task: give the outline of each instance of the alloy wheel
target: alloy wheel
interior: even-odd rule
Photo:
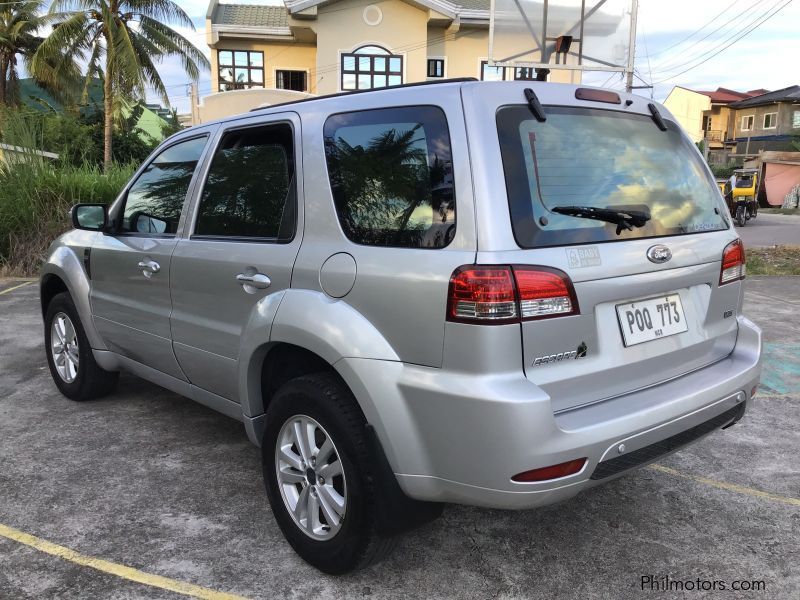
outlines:
[[[66,313],[60,312],[54,316],[51,326],[51,351],[53,362],[61,379],[67,383],[73,383],[78,375],[79,361],[79,350],[77,333],[71,320]]]
[[[284,504],[295,523],[303,533],[316,540],[326,541],[334,537],[340,530],[346,513],[347,503],[347,486],[340,456],[330,435],[315,419],[305,415],[296,415],[286,420],[279,433],[275,453],[275,462],[278,484]]]

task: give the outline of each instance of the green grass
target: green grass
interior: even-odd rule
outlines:
[[[746,248],[746,267],[747,275],[764,275],[777,276],[800,275],[800,246],[778,246],[770,248]]]
[[[78,167],[67,165],[56,165],[34,156],[7,158],[12,162],[0,165],[0,275],[29,276],[37,273],[50,242],[71,226],[68,214],[71,205],[83,202],[109,202],[113,200],[131,176],[134,167],[128,166],[113,167],[107,175],[100,168],[90,166]]]
[[[110,202],[116,197],[133,172],[133,166],[115,166],[106,174],[98,167],[88,164],[81,165],[65,160],[53,161],[39,156],[34,150],[22,153],[4,152],[0,167],[0,276],[29,276],[37,274],[51,240],[71,227],[68,211],[73,204],[84,202]],[[44,147],[42,125],[19,111],[0,109],[0,137],[5,144],[27,149],[40,149]],[[86,140],[74,139],[72,143],[79,146]]]

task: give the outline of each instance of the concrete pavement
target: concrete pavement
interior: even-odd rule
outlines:
[[[760,213],[756,219],[749,220],[745,227],[737,227],[737,231],[745,244],[745,248],[750,247],[767,247],[775,245],[800,245],[800,216]]]
[[[746,281],[746,313],[765,329],[767,358],[764,387],[743,421],[661,461],[662,469],[646,468],[587,492],[570,501],[534,511],[508,512],[447,505],[441,519],[402,538],[396,551],[382,563],[341,579],[323,575],[301,561],[284,541],[271,514],[263,489],[258,451],[247,440],[241,425],[204,407],[131,376],[122,375],[117,393],[99,401],[75,404],[58,395],[45,364],[36,285],[29,285],[0,295],[0,524],[75,551],[177,581],[254,598],[612,598],[673,597],[677,594],[641,590],[642,575],[694,581],[764,581],[765,590],[742,593],[694,591],[676,596],[690,598],[800,598],[800,472],[797,461],[797,431],[800,421],[800,278],[751,278]],[[0,531],[0,598],[179,598],[176,593],[87,567],[4,537]]]

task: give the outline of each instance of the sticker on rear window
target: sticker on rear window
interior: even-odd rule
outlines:
[[[569,267],[574,268],[593,267],[601,265],[601,260],[599,250],[597,246],[585,246],[587,247],[573,248],[567,248],[566,251]]]

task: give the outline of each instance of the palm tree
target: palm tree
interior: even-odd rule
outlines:
[[[17,66],[17,56],[21,55],[25,64],[29,65],[31,57],[42,40],[36,34],[38,29],[43,26],[44,21],[40,14],[43,4],[43,0],[31,0],[19,2],[0,2],[0,105],[16,104],[19,100],[19,80]]]
[[[194,45],[167,24],[172,23],[194,29],[194,25],[186,13],[173,0],[54,0],[48,17],[54,24],[53,32],[41,43],[33,58],[32,65],[33,74],[46,83],[55,86],[65,86],[74,80],[75,64],[79,62],[87,64],[83,85],[84,96],[94,76],[103,79],[105,120],[104,125],[104,165],[107,170],[112,162],[112,137],[115,109],[132,98],[143,98],[148,87],[160,95],[165,104],[169,104],[168,94],[155,65],[167,57],[179,57],[189,79],[197,81],[201,68],[209,68],[209,61]]]

